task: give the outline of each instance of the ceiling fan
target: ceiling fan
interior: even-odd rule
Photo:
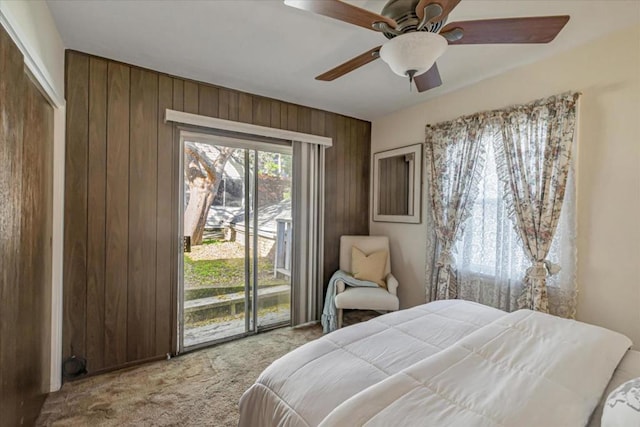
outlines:
[[[440,86],[442,81],[435,61],[444,53],[448,45],[473,44],[516,44],[547,43],[551,42],[571,18],[567,15],[557,16],[528,17],[466,21],[446,23],[448,16],[461,0],[389,0],[379,14],[363,9],[340,0],[284,0],[287,5],[383,33],[389,40],[383,45],[374,48],[316,77],[316,80],[331,81],[373,61],[381,57],[397,75],[409,78],[421,92]]]

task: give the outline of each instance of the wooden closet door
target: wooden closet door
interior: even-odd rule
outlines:
[[[53,108],[24,71],[23,57],[4,29],[0,26],[0,412],[2,425],[32,425],[37,417],[49,387],[51,350],[50,335],[52,274],[51,267],[53,144]]]

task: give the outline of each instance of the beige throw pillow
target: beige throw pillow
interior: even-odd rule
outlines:
[[[352,274],[357,279],[371,281],[376,283],[381,287],[385,289],[387,288],[384,275],[388,254],[386,250],[375,252],[367,255],[355,246],[352,246]]]

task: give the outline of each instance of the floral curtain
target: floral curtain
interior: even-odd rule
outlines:
[[[524,273],[531,264],[523,248],[517,232],[508,213],[502,185],[497,173],[493,135],[485,133],[486,160],[477,198],[471,209],[471,214],[465,225],[464,234],[455,247],[458,288],[458,298],[473,301],[509,312],[518,309],[517,299],[522,294]],[[571,318],[575,316],[576,298],[576,213],[575,204],[576,196],[573,171],[570,171],[562,211],[557,229],[547,257],[552,262],[563,266],[560,272],[547,278],[547,286],[549,297],[549,312],[557,316]]]
[[[452,251],[456,241],[462,235],[463,225],[469,214],[469,208],[473,203],[477,194],[477,185],[481,175],[484,161],[484,147],[480,142],[484,129],[483,122],[485,117],[478,115],[427,127],[425,148],[426,162],[426,172],[429,178],[430,206],[439,248],[439,253],[436,259],[435,288],[433,292],[435,299],[449,299],[457,297],[456,275]]]
[[[495,116],[501,132],[501,138],[494,139],[498,174],[503,184],[507,211],[514,224],[523,248],[531,263],[524,276],[524,288],[518,299],[518,306],[549,313],[549,303],[546,283],[548,275],[559,273],[560,266],[546,259],[560,218],[570,166],[575,126],[577,94],[565,94],[529,104],[513,107]]]
[[[427,127],[425,152],[427,182],[425,188],[428,200],[427,233],[426,287],[428,299],[461,298],[475,301],[509,311],[525,307],[567,317],[574,317],[577,290],[576,281],[576,230],[575,191],[571,159],[578,93],[556,96],[524,105],[482,113]]]

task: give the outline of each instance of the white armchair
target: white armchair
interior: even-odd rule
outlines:
[[[387,288],[354,287],[346,286],[344,282],[339,279],[336,283],[337,293],[335,299],[335,304],[338,311],[338,328],[342,327],[343,308],[344,309],[394,311],[399,309],[399,301],[397,295],[398,281],[391,273],[391,266],[388,237],[384,236],[341,236],[340,243],[340,259],[339,268],[344,271],[352,273],[351,262],[352,247],[355,246],[368,255],[379,250],[386,250],[388,254],[385,270]]]

